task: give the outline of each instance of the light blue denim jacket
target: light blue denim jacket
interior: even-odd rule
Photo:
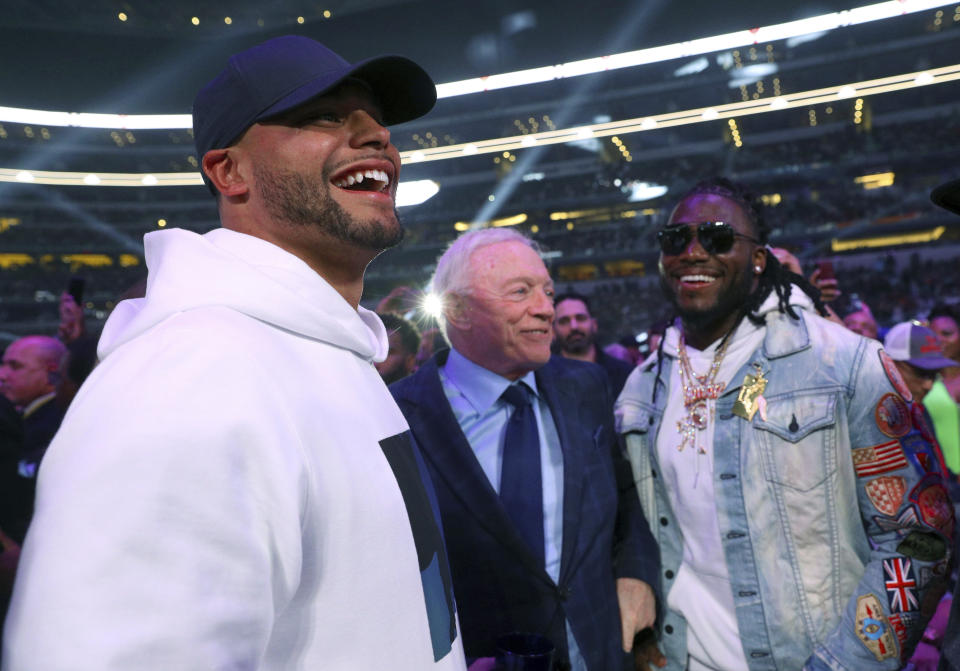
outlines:
[[[893,427],[909,433],[899,438],[905,466],[885,473],[893,506],[903,494],[894,515],[885,515],[872,504],[865,487],[876,477],[857,477],[851,450],[886,444],[897,438],[882,433],[878,424],[878,404],[885,394],[896,394],[879,357],[880,345],[801,310],[799,321],[775,311],[768,314],[764,340],[717,401],[713,478],[721,537],[732,588],[743,649],[751,671],[821,669],[852,671],[901,668],[900,656],[913,649],[930,614],[921,614],[920,607],[935,603],[945,586],[948,542],[938,561],[921,561],[903,538],[925,541],[939,555],[944,534],[925,523],[925,519],[952,533],[953,517],[939,504],[940,461],[922,457],[931,474],[906,456],[929,446],[912,422]],[[655,445],[667,396],[666,385],[674,359],[664,354],[658,381],[656,357],[633,372],[616,404],[617,428],[625,440],[640,499],[661,550],[661,594],[667,595],[682,560],[683,540],[660,478]],[[919,607],[891,618],[883,561],[903,561],[906,553],[918,587],[912,591]],[[744,376],[752,372],[758,363],[766,379],[766,420],[757,412],[749,422],[732,412]],[[676,612],[668,611],[661,621],[661,645],[672,671],[686,668],[686,621]],[[883,611],[866,620],[864,608],[879,605]],[[925,505],[910,502],[912,494]]]

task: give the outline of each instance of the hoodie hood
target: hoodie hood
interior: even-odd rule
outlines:
[[[384,326],[376,314],[362,307],[355,309],[332,287],[301,259],[265,240],[220,228],[202,235],[179,228],[148,233],[144,239],[148,278],[145,298],[121,301],[107,321],[97,349],[101,360],[125,343],[135,339],[173,314],[197,308],[224,307],[311,339],[352,351],[362,358],[373,361],[383,360],[388,350],[388,339]]]

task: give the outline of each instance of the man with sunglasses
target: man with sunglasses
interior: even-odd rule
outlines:
[[[661,286],[679,316],[653,358],[633,373],[617,403],[618,429],[625,439],[644,511],[657,534],[662,558],[661,593],[667,596],[660,640],[670,670],[896,669],[921,636],[930,599],[935,605],[948,562],[954,519],[941,479],[941,465],[926,426],[896,368],[878,345],[820,317],[824,311],[816,290],[796,275],[787,274],[765,246],[769,233],[756,197],[728,179],[714,179],[697,185],[681,199],[659,236]]]

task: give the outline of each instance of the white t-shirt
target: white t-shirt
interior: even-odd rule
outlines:
[[[707,400],[706,429],[696,431],[696,445],[677,449],[681,442],[678,425],[687,416],[680,377],[680,361],[677,357],[669,379],[669,395],[657,441],[657,454],[666,490],[682,534],[684,546],[682,563],[667,598],[668,607],[682,615],[687,621],[688,670],[693,671],[747,671],[748,665],[741,644],[730,581],[721,540],[714,494],[714,451],[724,446],[714,446],[715,400]],[[762,343],[764,331],[745,318],[735,330],[715,380],[726,385]],[[685,346],[694,374],[703,375],[710,370],[720,340],[701,351]],[[679,333],[675,327],[666,332],[665,352],[676,356]]]

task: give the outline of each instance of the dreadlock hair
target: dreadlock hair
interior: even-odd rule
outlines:
[[[827,316],[827,311],[820,298],[820,291],[801,276],[790,271],[781,264],[774,254],[770,252],[768,247],[765,268],[758,278],[758,285],[741,307],[735,323],[738,324],[744,316],[757,326],[765,324],[763,318],[757,313],[771,292],[776,292],[778,300],[777,310],[781,313],[785,313],[795,320],[800,318],[789,302],[792,284],[798,286],[812,301],[817,312],[822,316]],[[750,220],[760,244],[768,245],[770,228],[764,216],[762,203],[758,197],[744,185],[724,177],[717,176],[699,182],[680,197],[679,203],[691,196],[701,194],[712,194],[728,199],[738,204]],[[656,402],[656,388],[659,381],[662,364],[664,337],[657,351],[657,374],[654,383],[652,402]]]

